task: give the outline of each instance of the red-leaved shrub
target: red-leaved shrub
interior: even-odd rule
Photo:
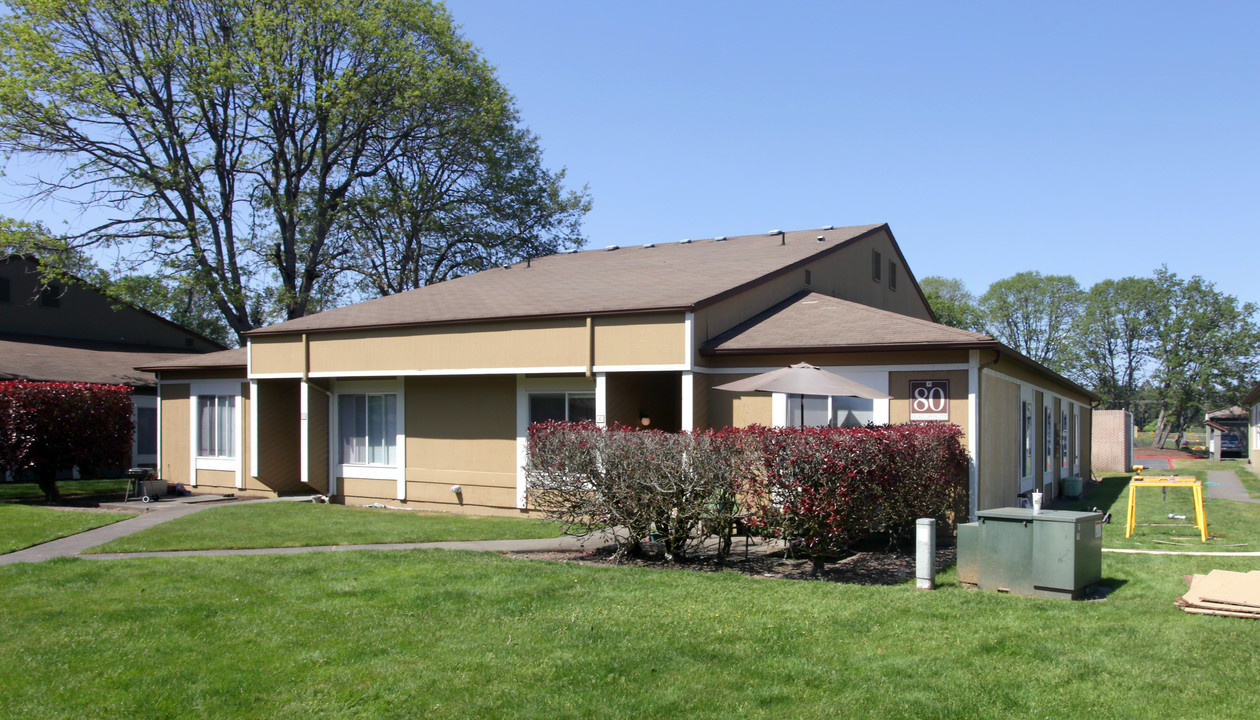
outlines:
[[[956,425],[920,424],[859,428],[730,428],[672,434],[619,427],[601,429],[592,424],[550,422],[530,426],[527,490],[530,504],[573,535],[601,530],[613,533],[620,553],[634,553],[649,534],[659,535],[669,558],[680,558],[697,543],[716,536],[721,555],[728,549],[735,518],[804,550],[819,570],[828,559],[875,530],[885,530],[895,539],[907,536],[917,518],[941,516],[962,493],[969,463]]]
[[[125,469],[129,463],[132,445],[131,388],[125,386],[50,382],[4,381],[0,383],[0,471],[20,472],[29,470],[47,496],[57,497],[56,479],[57,470],[72,468]]]

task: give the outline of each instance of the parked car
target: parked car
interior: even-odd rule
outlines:
[[[1227,454],[1242,455],[1244,450],[1242,438],[1239,434],[1233,433],[1224,433],[1221,437],[1221,452],[1222,456]]]

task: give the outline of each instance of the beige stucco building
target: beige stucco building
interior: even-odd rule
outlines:
[[[249,332],[247,349],[150,367],[161,377],[161,474],[201,490],[259,493],[321,492],[347,503],[505,514],[524,513],[524,448],[529,423],[547,419],[584,419],[671,431],[754,424],[838,424],[946,421],[961,426],[972,462],[968,488],[971,511],[1016,503],[1018,494],[1040,489],[1055,496],[1063,477],[1089,473],[1090,393],[986,336],[937,324],[887,224],[602,249],[543,257]],[[713,386],[803,360],[892,395],[890,400],[806,398],[714,390]]]

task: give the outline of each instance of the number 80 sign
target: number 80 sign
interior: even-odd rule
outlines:
[[[909,384],[910,402],[910,421],[949,421],[949,380],[910,380]]]

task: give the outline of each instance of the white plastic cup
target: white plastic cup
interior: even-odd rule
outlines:
[[[1042,511],[1042,505],[1043,493],[1039,492],[1033,492],[1032,496],[1033,514],[1040,514]]]

